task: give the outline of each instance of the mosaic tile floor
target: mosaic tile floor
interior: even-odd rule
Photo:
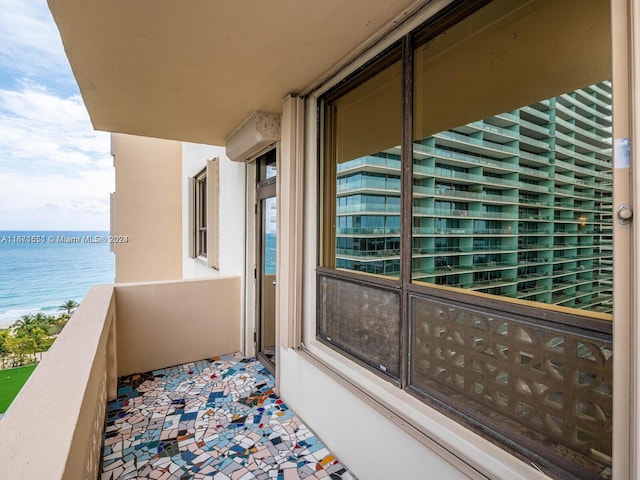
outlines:
[[[309,479],[351,480],[356,478],[329,452],[326,447],[274,393],[274,377],[255,359],[244,359],[237,353],[208,360],[121,378],[119,382],[117,401],[109,402],[103,452],[102,480],[129,479],[177,480],[194,479],[237,480],[286,480]]]

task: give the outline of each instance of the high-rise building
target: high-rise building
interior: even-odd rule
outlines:
[[[413,141],[413,215],[412,276],[414,281],[452,286],[519,299],[611,313],[612,275],[612,244],[611,83],[603,82]],[[400,269],[400,147],[339,163],[337,183],[336,267],[398,277]]]

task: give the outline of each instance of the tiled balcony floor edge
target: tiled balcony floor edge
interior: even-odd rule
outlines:
[[[118,387],[118,400],[108,403],[101,480],[130,479],[179,480],[194,479],[239,480],[356,479],[332,454],[323,443],[274,392],[275,378],[254,358],[245,359],[239,354],[229,354],[220,357],[121,378]]]

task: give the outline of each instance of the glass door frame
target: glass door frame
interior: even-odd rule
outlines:
[[[270,372],[275,375],[275,349],[273,355],[267,355],[264,351],[264,334],[266,330],[264,322],[265,293],[264,282],[266,277],[264,252],[265,246],[265,209],[266,199],[275,198],[277,207],[277,152],[274,148],[256,158],[255,201],[255,218],[256,262],[255,277],[256,283],[255,312],[256,318],[254,339],[257,357]],[[276,344],[275,340],[276,336],[275,331],[277,322],[275,320],[275,304],[278,293],[274,293],[273,304],[274,310],[273,314],[274,350]],[[276,174],[272,175],[273,171],[267,168],[276,165]],[[275,279],[272,284],[277,288]]]

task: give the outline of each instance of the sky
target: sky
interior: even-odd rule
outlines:
[[[0,230],[109,230],[109,193],[114,190],[113,160],[110,154],[110,139],[108,133],[94,131],[66,57],[57,28],[45,0],[0,0],[0,128]]]

